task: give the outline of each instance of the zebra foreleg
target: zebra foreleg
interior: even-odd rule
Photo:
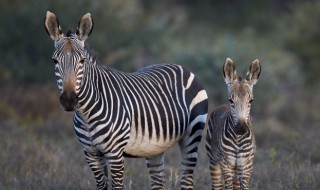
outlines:
[[[124,165],[124,158],[121,153],[121,155],[109,155],[108,153],[107,158],[109,162],[110,171],[111,175],[112,183],[112,189],[123,189],[123,183]]]
[[[149,170],[151,186],[151,189],[155,189],[159,190],[164,189],[164,185],[166,181],[164,171],[164,153],[161,154],[153,157],[146,158],[146,162],[148,170]]]
[[[252,163],[250,164],[248,165],[250,166],[245,167],[240,168],[242,169],[238,169],[237,173],[238,177],[237,176],[237,181],[239,181],[239,189],[244,190],[250,189],[249,188],[249,181],[252,173],[253,167]]]
[[[96,180],[97,190],[107,190],[108,188],[108,171],[106,167],[106,164],[104,156],[102,155],[91,153],[84,151],[85,157],[87,162],[89,166],[93,172]]]
[[[233,190],[233,185],[235,172],[234,169],[236,169],[232,167],[227,164],[220,164],[223,178],[225,189],[226,190]]]
[[[233,189],[236,190],[240,190],[240,180],[238,176],[237,175],[234,179],[233,185]]]

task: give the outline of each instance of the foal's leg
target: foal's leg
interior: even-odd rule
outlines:
[[[222,178],[221,180],[222,175],[220,167],[220,164],[219,163],[211,162],[211,159],[210,161],[210,173],[212,181],[212,190],[221,190],[223,189]]]
[[[240,186],[241,190],[245,190],[249,189],[249,181],[252,173],[253,167],[252,160],[251,163],[248,164],[238,169],[237,173]]]
[[[214,158],[214,154],[216,154],[216,147],[211,145],[212,139],[211,131],[208,129],[206,142],[205,147],[206,147],[207,155],[209,159],[210,169],[210,173],[212,184],[212,190],[221,190],[223,189],[222,176],[220,165],[220,162]]]
[[[223,178],[225,189],[226,190],[233,190],[233,185],[235,173],[236,172],[235,170],[235,166],[232,166],[225,162],[221,162],[220,164]]]

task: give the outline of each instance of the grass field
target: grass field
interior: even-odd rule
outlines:
[[[18,126],[10,124],[6,124],[1,126],[0,134],[1,138],[0,143],[0,147],[2,151],[0,158],[0,165],[1,169],[0,178],[0,189],[28,189],[32,190],[41,189],[95,189],[95,183],[94,177],[86,163],[82,152],[82,148],[75,136],[71,125],[65,123],[69,123],[66,116],[62,116],[61,118],[57,118],[40,125],[31,126]],[[265,133],[268,131],[260,131],[256,134],[258,145],[251,184],[251,189],[313,189],[315,190],[320,188],[320,175],[319,152],[318,148],[320,144],[316,133],[309,131],[304,134],[293,134],[286,136],[274,136],[277,134]],[[149,185],[147,169],[144,163],[144,159],[131,159],[125,159],[125,185],[126,189],[149,189]],[[178,189],[179,181],[179,154],[178,147],[174,147],[167,152],[165,161],[166,165],[167,184],[166,185],[167,189]],[[204,148],[204,144],[202,141],[200,152],[200,157],[194,177],[195,179],[195,189],[209,189],[210,185],[210,181],[208,167],[208,162]],[[313,142],[312,147],[301,143],[302,142]]]
[[[72,125],[72,114],[61,112],[54,88],[45,87],[46,91],[41,94],[46,96],[46,100],[37,106],[36,102],[42,97],[35,95],[26,97],[27,101],[21,102],[15,99],[15,104],[10,103],[9,95],[3,99],[9,103],[2,103],[0,107],[0,113],[2,109],[11,110],[10,115],[1,114],[0,135],[0,147],[1,151],[0,158],[0,189],[7,190],[15,189],[22,190],[36,190],[49,189],[53,190],[70,189],[95,189],[95,181],[92,173],[85,161],[80,144],[75,137]],[[251,189],[255,190],[284,189],[298,189],[313,190],[320,189],[320,146],[319,129],[315,126],[289,127],[274,117],[260,118],[254,116],[253,122],[257,141],[257,151],[254,164],[254,169],[250,184]],[[125,176],[124,181],[125,189],[149,189],[148,173],[143,159],[132,159],[125,159]],[[176,145],[166,153],[165,161],[166,169],[166,189],[179,189],[180,153]],[[194,176],[194,189],[210,189],[210,180],[207,160],[203,140],[199,152],[200,156]],[[15,105],[15,108],[8,107],[9,104]],[[10,94],[10,90],[3,94]],[[52,109],[48,110],[50,104]],[[28,108],[29,112],[24,112]],[[30,112],[34,114],[26,114]],[[10,96],[12,98],[19,98]]]

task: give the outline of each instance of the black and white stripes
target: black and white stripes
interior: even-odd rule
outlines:
[[[57,18],[53,13],[47,12],[45,25],[50,37],[55,41],[55,50],[53,57],[55,64],[58,87],[61,91],[60,101],[65,111],[76,111],[73,117],[75,132],[84,149],[86,159],[96,178],[97,189],[108,189],[108,171],[105,165],[109,165],[113,189],[123,189],[124,156],[139,157],[145,157],[151,178],[151,189],[163,189],[165,181],[164,172],[164,152],[175,144],[179,143],[182,155],[181,189],[193,189],[193,170],[196,165],[198,154],[198,146],[201,139],[207,116],[208,101],[206,92],[193,74],[178,65],[168,64],[156,65],[144,68],[134,73],[126,73],[97,64],[96,60],[85,46],[84,42],[91,32],[93,24],[90,14],[86,14],[81,19],[76,33],[70,32],[66,35],[62,34]]]
[[[249,181],[253,168],[253,162],[255,151],[255,140],[251,125],[250,110],[253,97],[253,85],[257,83],[261,70],[260,62],[256,59],[250,66],[249,70],[245,79],[237,77],[234,63],[229,59],[227,59],[223,67],[223,73],[228,89],[229,104],[221,105],[214,109],[209,119],[206,143],[207,154],[210,161],[210,173],[212,180],[212,189],[249,189]]]

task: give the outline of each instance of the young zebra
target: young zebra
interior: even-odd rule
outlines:
[[[63,34],[56,16],[48,10],[45,20],[45,27],[49,35],[54,42],[55,48],[52,59],[55,64],[55,73],[58,87],[61,91],[60,102],[66,111],[74,111],[74,124],[75,132],[84,149],[85,157],[96,178],[97,189],[108,189],[108,177],[107,160],[110,169],[113,189],[123,189],[124,156],[137,157],[144,157],[150,174],[151,184],[151,189],[164,189],[165,180],[164,173],[164,152],[175,144],[179,143],[182,157],[181,180],[181,189],[193,189],[193,170],[196,165],[198,154],[198,148],[207,117],[208,102],[206,93],[196,76],[178,65],[164,64],[147,67],[133,73],[124,73],[111,68],[99,65],[85,43],[93,28],[93,22],[90,13],[83,16],[79,22],[77,31]]]
[[[247,73],[246,78],[237,77],[235,66],[232,60],[228,58],[223,67],[223,75],[228,88],[228,92],[229,104],[222,105],[214,109],[209,119],[206,143],[207,154],[210,161],[210,173],[212,180],[212,189],[239,189],[249,189],[249,181],[253,167],[253,162],[255,151],[255,140],[251,125],[250,110],[253,99],[253,87],[257,82],[261,71],[261,67],[258,59],[252,62]]]

